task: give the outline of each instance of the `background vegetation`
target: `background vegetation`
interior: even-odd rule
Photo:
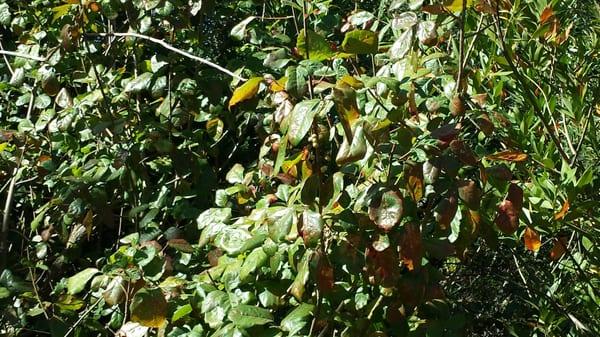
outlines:
[[[594,0],[465,0],[443,1],[403,0],[338,1],[334,0],[0,0],[0,186],[3,214],[0,242],[0,334],[10,336],[301,336],[600,336],[600,199],[598,194],[600,66],[600,6]]]

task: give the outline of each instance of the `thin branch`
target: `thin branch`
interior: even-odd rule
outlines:
[[[246,81],[247,79],[239,75],[238,75],[227,69],[204,58],[194,55],[182,50],[175,47],[159,39],[154,38],[144,35],[136,33],[126,33],[114,32],[112,33],[95,33],[85,34],[88,36],[95,36],[108,37],[112,36],[123,37],[133,37],[149,41],[157,44],[169,50],[191,59],[207,65],[241,81]]]
[[[556,147],[558,152],[565,161],[570,162],[569,158],[563,148],[560,141],[553,132],[553,130],[545,119],[542,111],[538,104],[538,102],[528,88],[527,84],[521,75],[512,58],[508,50],[500,25],[500,17],[498,9],[496,9],[494,23],[497,35],[502,48],[502,52],[508,64],[522,88],[525,96],[532,106],[535,115],[540,120]]]
[[[14,194],[19,172],[28,140],[27,134],[21,151],[20,157],[17,162],[12,175],[8,189],[4,207],[4,210],[0,235],[0,269],[5,269],[7,265],[8,251],[8,233],[10,229],[9,219],[10,217],[10,213],[14,200]],[[31,116],[35,94],[34,95],[35,83],[31,90],[30,99],[26,119],[29,120]]]
[[[37,56],[29,55],[30,54],[25,54],[17,52],[10,51],[4,50],[0,50],[0,54],[5,55],[24,58],[27,59],[29,59],[41,62],[44,62],[48,59]]]
[[[589,110],[588,114],[584,127],[581,137],[577,145],[575,150],[575,154],[572,158],[570,164],[572,166],[574,165],[578,157],[586,135],[594,109],[597,107],[593,106]]]
[[[459,21],[460,28],[459,31],[459,66],[456,84],[456,91],[459,95],[463,92],[461,84],[463,79],[464,73],[464,59],[465,53],[464,46],[465,38],[464,34],[465,26],[465,22],[467,6],[467,0],[462,0],[462,9]]]

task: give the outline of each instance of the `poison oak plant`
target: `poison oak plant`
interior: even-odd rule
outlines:
[[[3,268],[0,278],[0,334],[70,336],[492,336],[597,336],[600,332],[597,166],[600,157],[597,150],[600,9],[594,1],[512,1],[506,0],[384,1],[289,0],[285,1],[79,0],[21,2],[0,0],[0,79],[0,176],[4,204],[1,244]]]

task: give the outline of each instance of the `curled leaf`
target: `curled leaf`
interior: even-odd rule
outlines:
[[[394,227],[399,221],[403,212],[403,200],[396,191],[387,191],[381,196],[381,200],[370,207],[369,208],[369,218],[376,223],[378,227],[386,231],[388,231]]]

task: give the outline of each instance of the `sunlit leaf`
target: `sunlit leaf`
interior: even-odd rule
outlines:
[[[95,275],[100,272],[97,268],[87,268],[72,276],[67,279],[67,293],[73,295],[77,294],[84,290],[86,285],[91,279]]]
[[[323,61],[331,58],[334,54],[329,44],[325,38],[314,31],[308,30],[306,35],[304,30],[301,30],[297,38],[297,42],[296,46],[301,57],[306,58],[307,52],[310,60]]]
[[[525,246],[527,249],[533,252],[537,252],[539,249],[541,245],[540,235],[532,228],[528,226],[525,230],[523,237]]]
[[[565,200],[560,211],[558,213],[554,214],[554,220],[560,220],[564,218],[570,208],[570,204],[567,198]]]
[[[528,155],[519,151],[513,150],[507,150],[486,156],[487,159],[497,161],[521,162],[527,160],[528,156]]]
[[[229,109],[234,106],[243,101],[249,100],[255,96],[258,92],[261,82],[262,84],[263,78],[261,77],[254,77],[249,79],[243,84],[234,90],[234,91],[228,105]]]
[[[378,52],[378,36],[375,32],[367,30],[354,30],[346,33],[342,45],[343,50],[347,53],[356,54],[373,54]]]
[[[147,327],[154,328],[160,328],[166,323],[167,303],[161,290],[157,288],[153,289],[144,288],[136,292],[129,307],[131,314],[131,320]]]
[[[375,222],[377,226],[384,230],[388,231],[394,227],[399,221],[403,213],[403,200],[397,192],[393,191],[386,191],[375,204],[369,207],[369,217]]]

